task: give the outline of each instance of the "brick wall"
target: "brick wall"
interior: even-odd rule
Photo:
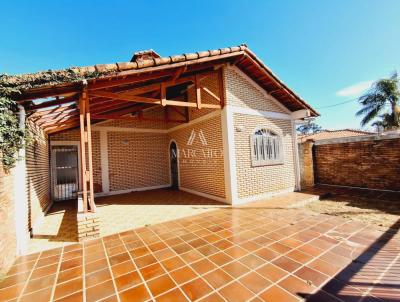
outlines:
[[[376,139],[376,136],[368,140],[361,138],[342,139],[343,143],[338,143],[333,140],[328,144],[320,144],[320,142],[316,142],[315,149],[314,165],[316,182],[319,183],[369,188],[372,189],[383,189],[400,191],[400,137],[388,139]]]
[[[299,159],[300,173],[300,183],[302,188],[308,188],[314,186],[314,172],[313,167],[314,163],[313,158],[313,148],[314,142],[310,140],[300,144],[298,144]]]
[[[224,167],[222,139],[221,115],[219,115],[172,132],[169,135],[170,139],[175,139],[179,152],[179,163],[180,185],[182,187],[223,198],[225,198]],[[187,144],[193,130],[196,135],[192,144]],[[200,131],[202,132],[206,141],[206,145],[203,144],[199,137]]]
[[[35,124],[28,120],[26,126],[29,131],[31,139],[31,143],[27,145],[25,159],[26,157],[26,184],[28,208],[28,222],[27,231],[29,231],[43,216],[44,211],[49,207],[51,202],[50,187],[50,178],[49,151],[48,136],[38,127]]]
[[[12,264],[15,258],[16,254],[16,241],[15,218],[14,193],[13,178],[13,170],[6,174],[3,167],[0,163],[0,234],[0,280],[7,271]]]
[[[236,161],[237,182],[238,192],[238,197],[242,198],[289,189],[294,189],[295,183],[294,165],[291,120],[282,120],[270,119],[263,117],[234,113],[234,120],[235,132],[234,134]],[[250,137],[253,133],[255,129],[261,127],[269,129],[281,136],[284,150],[284,159],[283,164],[265,166],[253,167],[251,161],[251,152]],[[235,129],[241,129],[239,132]]]
[[[166,134],[160,133],[145,133],[123,132],[108,132],[108,139],[109,169],[110,191],[157,186],[169,184],[168,138]]]
[[[249,78],[234,68],[225,68],[224,79],[226,90],[226,103],[229,105],[260,110],[284,113],[289,112],[283,105],[272,96],[267,94],[263,89],[256,84]]]

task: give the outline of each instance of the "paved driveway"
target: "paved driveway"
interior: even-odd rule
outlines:
[[[0,300],[39,301],[99,301],[230,301],[298,301],[305,299],[312,301],[400,301],[400,239],[396,232],[379,232],[359,223],[332,216],[316,215],[301,209],[276,208],[273,204],[256,203],[242,208],[224,208],[172,221],[115,234],[81,244],[74,244],[18,258],[7,277],[0,285]]]

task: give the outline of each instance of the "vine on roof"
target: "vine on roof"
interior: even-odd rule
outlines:
[[[12,76],[5,74],[0,74],[0,156],[4,170],[8,171],[15,166],[15,164],[18,159],[18,153],[20,149],[27,145],[29,135],[27,131],[23,131],[20,127],[18,113],[18,106],[14,98],[27,90],[44,86],[49,86],[70,83],[78,83],[85,79],[90,79],[97,78],[104,75],[110,74],[110,72],[89,71],[78,68],[69,68],[67,69],[54,71],[50,70],[31,74],[27,74]]]

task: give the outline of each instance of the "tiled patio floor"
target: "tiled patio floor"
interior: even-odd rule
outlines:
[[[271,204],[255,203],[243,208],[225,208],[147,227],[138,228],[79,244],[75,244],[19,258],[11,269],[6,279],[0,285],[0,300],[25,301],[171,301],[175,302],[184,301],[298,301],[306,297],[310,301],[400,301],[400,236],[395,232],[379,232],[359,223],[332,216],[316,215],[301,209],[274,208]]]
[[[176,190],[163,189],[139,192],[96,198],[97,211],[100,217],[100,223],[101,237],[136,228],[200,214],[223,207],[228,205],[185,192]],[[76,201],[72,200],[63,202],[55,203],[44,218],[44,220],[35,232],[34,237],[30,241],[28,247],[28,254],[59,247],[69,244],[73,242],[77,242]]]

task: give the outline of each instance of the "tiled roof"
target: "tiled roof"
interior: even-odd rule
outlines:
[[[312,140],[316,141],[325,139],[329,139],[347,137],[357,136],[370,135],[375,133],[356,129],[341,129],[339,130],[325,130],[312,134],[304,135],[300,135],[299,134],[298,139],[300,142],[304,142],[308,140]]]

